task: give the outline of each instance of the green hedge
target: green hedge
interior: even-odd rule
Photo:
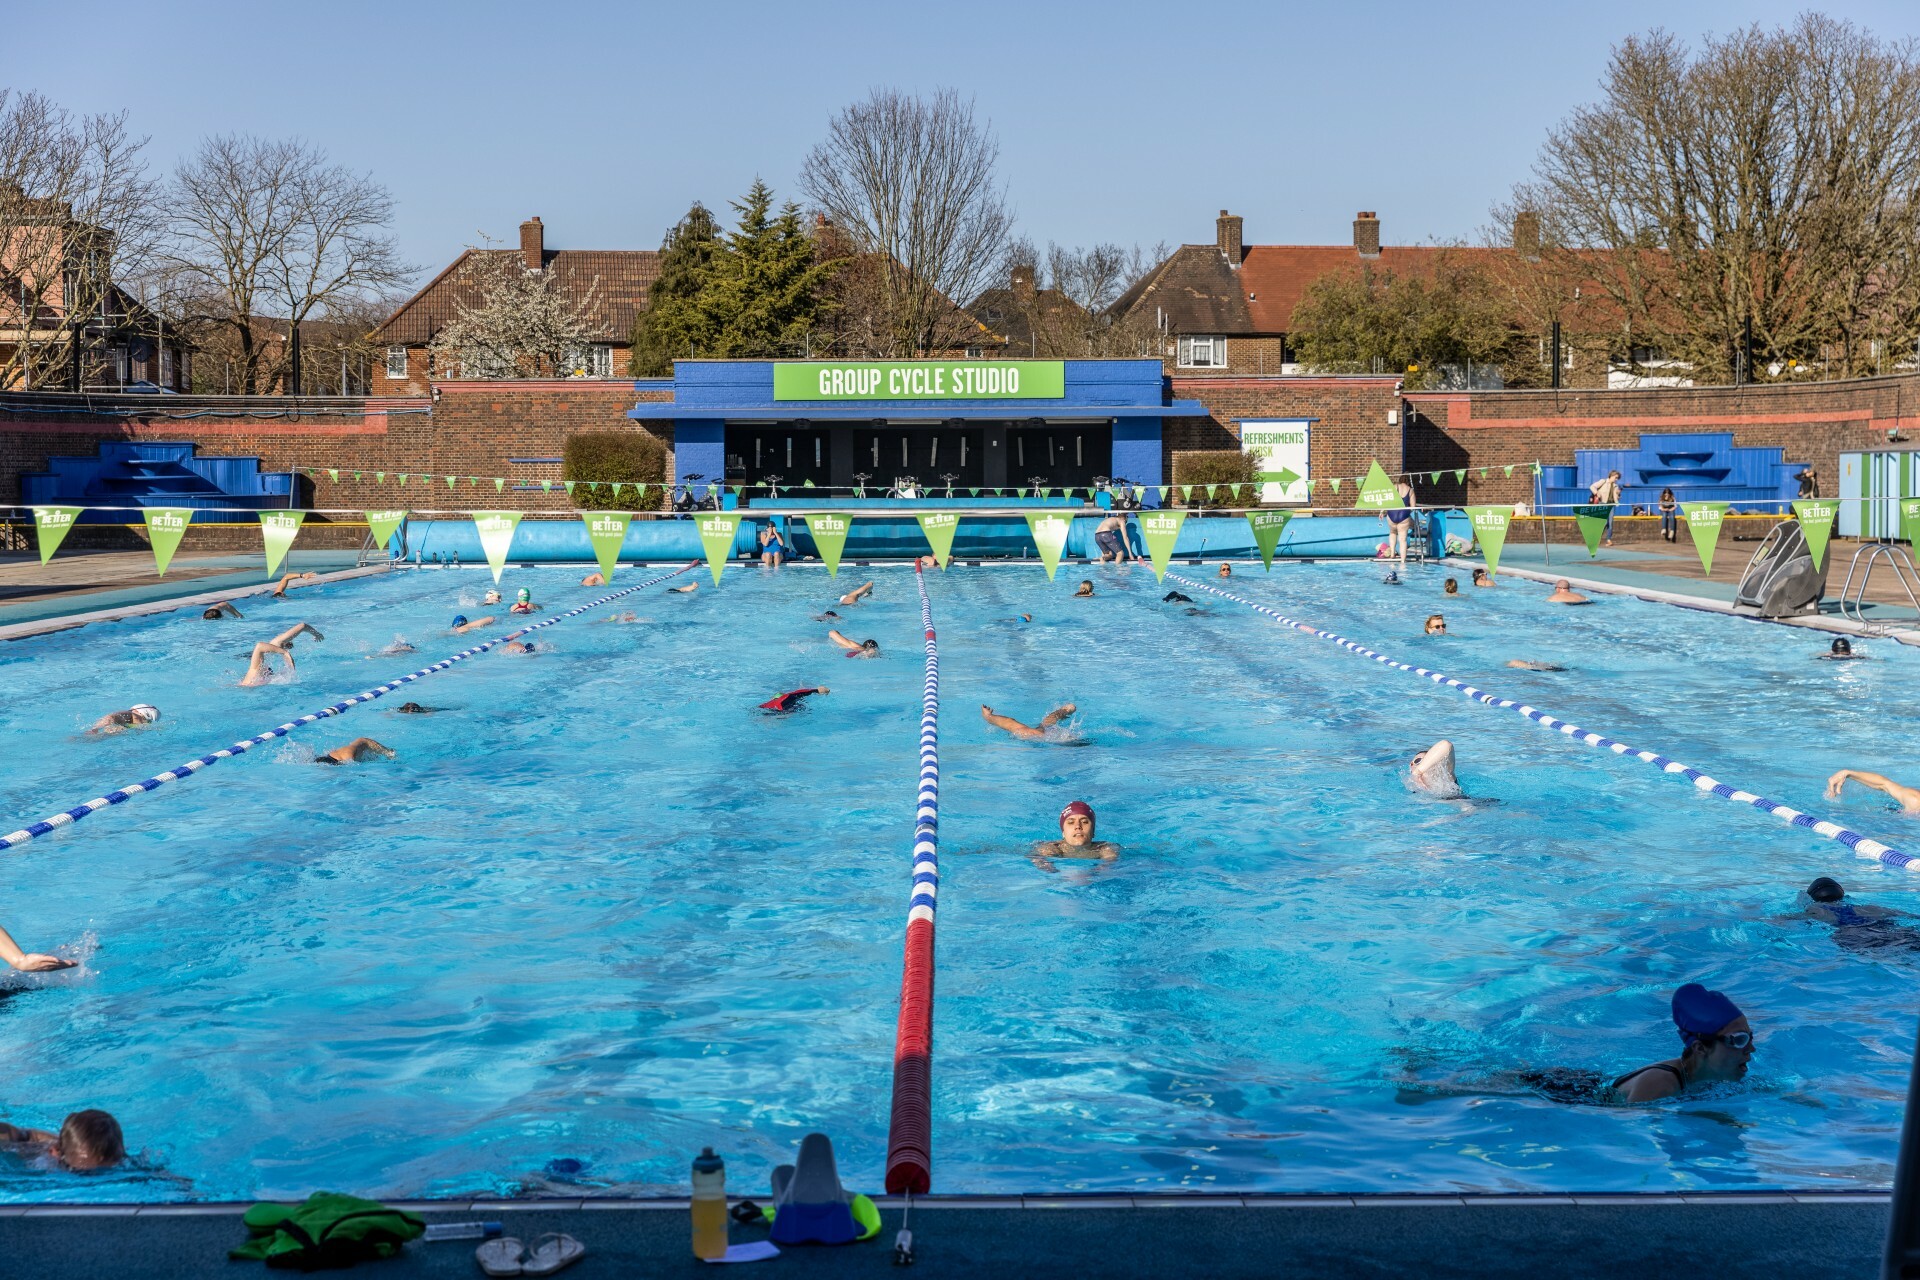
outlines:
[[[584,510],[657,510],[667,505],[667,479],[668,453],[666,447],[651,434],[639,430],[622,432],[591,432],[568,436],[563,450],[563,479],[647,484],[645,497],[637,501],[631,488],[620,488],[617,497],[609,484],[589,490],[585,485],[577,486],[571,495],[575,507]]]
[[[1258,505],[1253,455],[1239,450],[1176,452],[1173,456],[1173,483],[1178,486],[1196,485],[1191,503],[1200,506]],[[1235,501],[1231,489],[1219,488],[1210,502],[1198,487],[1209,484],[1220,486],[1238,484],[1243,486],[1239,500]]]

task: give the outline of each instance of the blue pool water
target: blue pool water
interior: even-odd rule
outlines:
[[[1031,566],[957,568],[929,579],[942,646],[942,880],[935,1044],[934,1188],[943,1191],[1103,1190],[1428,1191],[1885,1186],[1896,1150],[1920,958],[1851,954],[1797,914],[1796,890],[1826,872],[1860,899],[1920,910],[1920,880],[1616,758],[1214,600],[1170,606],[1146,570],[1064,568],[1055,583]],[[869,572],[847,566],[832,585],[818,568],[736,570],[688,598],[652,590],[544,631],[538,657],[489,654],[8,854],[4,924],[24,946],[84,954],[83,970],[12,983],[0,1006],[0,1120],[47,1126],[82,1105],[111,1109],[149,1168],[83,1179],[0,1157],[0,1200],[243,1198],[335,1188],[386,1196],[678,1189],[690,1154],[713,1144],[748,1191],[812,1128],[833,1134],[850,1184],[875,1190],[882,1168],[915,786],[922,655],[911,570],[885,567],[843,629],[882,641],[881,661],[844,661],[812,617]],[[1873,796],[1821,801],[1824,776],[1842,765],[1919,775],[1908,724],[1920,655],[1878,642],[1868,663],[1815,662],[1820,636],[1632,601],[1554,609],[1525,583],[1443,599],[1435,569],[1385,587],[1372,565],[1293,565],[1235,578],[1245,596],[1915,849],[1920,828]],[[451,614],[476,615],[485,572],[424,570],[243,603],[244,623],[168,614],[0,646],[0,820],[8,830],[447,655]],[[1677,1052],[1666,999],[1688,979],[1727,990],[1751,1012],[1760,1045],[1748,1083],[1653,1108],[1564,1107],[1514,1085],[1520,1065],[1623,1070]],[[1091,800],[1120,862],[1048,876],[1024,856],[1069,798]],[[323,630],[290,683],[238,688],[247,646],[303,618]],[[1409,792],[1405,759],[1442,734],[1456,741],[1469,804]],[[1084,746],[1019,743],[982,723],[980,704],[1030,720],[1071,699]],[[550,610],[593,598],[574,568],[510,569]],[[145,700],[163,708],[158,728],[95,741],[80,732],[99,713]],[[399,750],[396,762],[322,770],[311,754],[364,733]],[[831,686],[785,719],[751,709],[785,688]],[[1565,674],[1502,670],[1511,656],[1564,662]],[[393,713],[403,696],[446,709],[426,718]],[[542,1172],[563,1157],[586,1165],[570,1184]],[[400,635],[420,656],[367,659]],[[1418,634],[1438,608],[1456,635]],[[645,623],[589,621],[629,606]]]

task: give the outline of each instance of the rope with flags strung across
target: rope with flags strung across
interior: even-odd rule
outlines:
[[[668,580],[699,566],[696,561],[678,568],[461,651],[442,660],[201,757],[63,811],[0,838],[0,851],[15,849],[103,809],[193,775],[218,761],[246,753],[259,745],[281,738],[308,724],[343,714],[355,706],[372,700],[518,638]]]
[[[1872,858],[1892,867],[1920,871],[1920,858],[1828,820],[1820,819],[1764,796],[1727,785],[1690,766],[1659,753],[1638,748],[1548,714],[1533,707],[1482,690],[1441,672],[1400,662],[1345,637],[1282,615],[1277,611],[1205,583],[1169,574],[1170,579],[1246,606],[1289,627],[1396,670],[1419,676],[1485,705],[1510,710],[1546,728],[1553,729],[1583,744],[1635,759],[1688,780],[1698,790],[1752,808],[1841,843],[1862,857]]]

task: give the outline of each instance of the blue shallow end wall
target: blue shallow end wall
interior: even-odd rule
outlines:
[[[1296,558],[1371,558],[1385,537],[1383,522],[1376,515],[1302,517],[1287,525],[1277,555]],[[508,557],[515,562],[592,562],[594,557],[582,523],[574,520],[526,520],[519,525]],[[1023,518],[999,516],[963,516],[956,534],[953,553],[963,558],[1032,557],[1037,553]],[[851,559],[908,557],[928,551],[916,521],[908,516],[860,515],[854,522],[844,554]],[[631,526],[622,550],[622,559],[666,561],[705,558],[697,533],[690,519],[638,520]],[[1182,557],[1217,556],[1243,558],[1258,554],[1245,518],[1193,516],[1185,522],[1174,553]],[[406,555],[483,564],[484,555],[471,521],[410,520],[405,527]],[[1065,551],[1072,558],[1089,558],[1095,554],[1093,537],[1100,515],[1077,515]],[[768,519],[747,513],[732,548],[736,557],[756,551],[758,528]],[[802,554],[818,554],[798,517],[781,517]]]

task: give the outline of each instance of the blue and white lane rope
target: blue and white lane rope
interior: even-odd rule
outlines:
[[[1851,848],[1859,856],[1876,859],[1892,867],[1920,871],[1919,858],[1830,821],[1820,819],[1764,796],[1727,785],[1683,763],[1652,751],[1639,749],[1518,702],[1491,694],[1440,672],[1399,662],[1346,638],[1284,616],[1274,610],[1204,583],[1169,574],[1173,580],[1249,607],[1303,633],[1322,639],[1386,666],[1420,676],[1488,706],[1509,710],[1587,745],[1631,757],[1687,780],[1701,791],[1765,812],[1791,825],[1808,829]]]
[[[342,714],[361,703],[367,702],[529,633],[550,626],[625,596],[668,580],[700,565],[696,561],[637,585],[629,587],[457,653],[445,659],[244,740],[108,794],[56,814],[0,838],[0,851],[14,849],[96,812],[173,781],[187,778],[220,760],[243,754],[256,746],[280,738],[305,725]]]
[[[926,659],[919,747],[920,771],[913,850],[913,884],[909,920],[934,918],[938,887],[937,849],[939,772],[938,749],[939,671],[937,640],[923,573],[916,571],[916,582],[921,600]]]

